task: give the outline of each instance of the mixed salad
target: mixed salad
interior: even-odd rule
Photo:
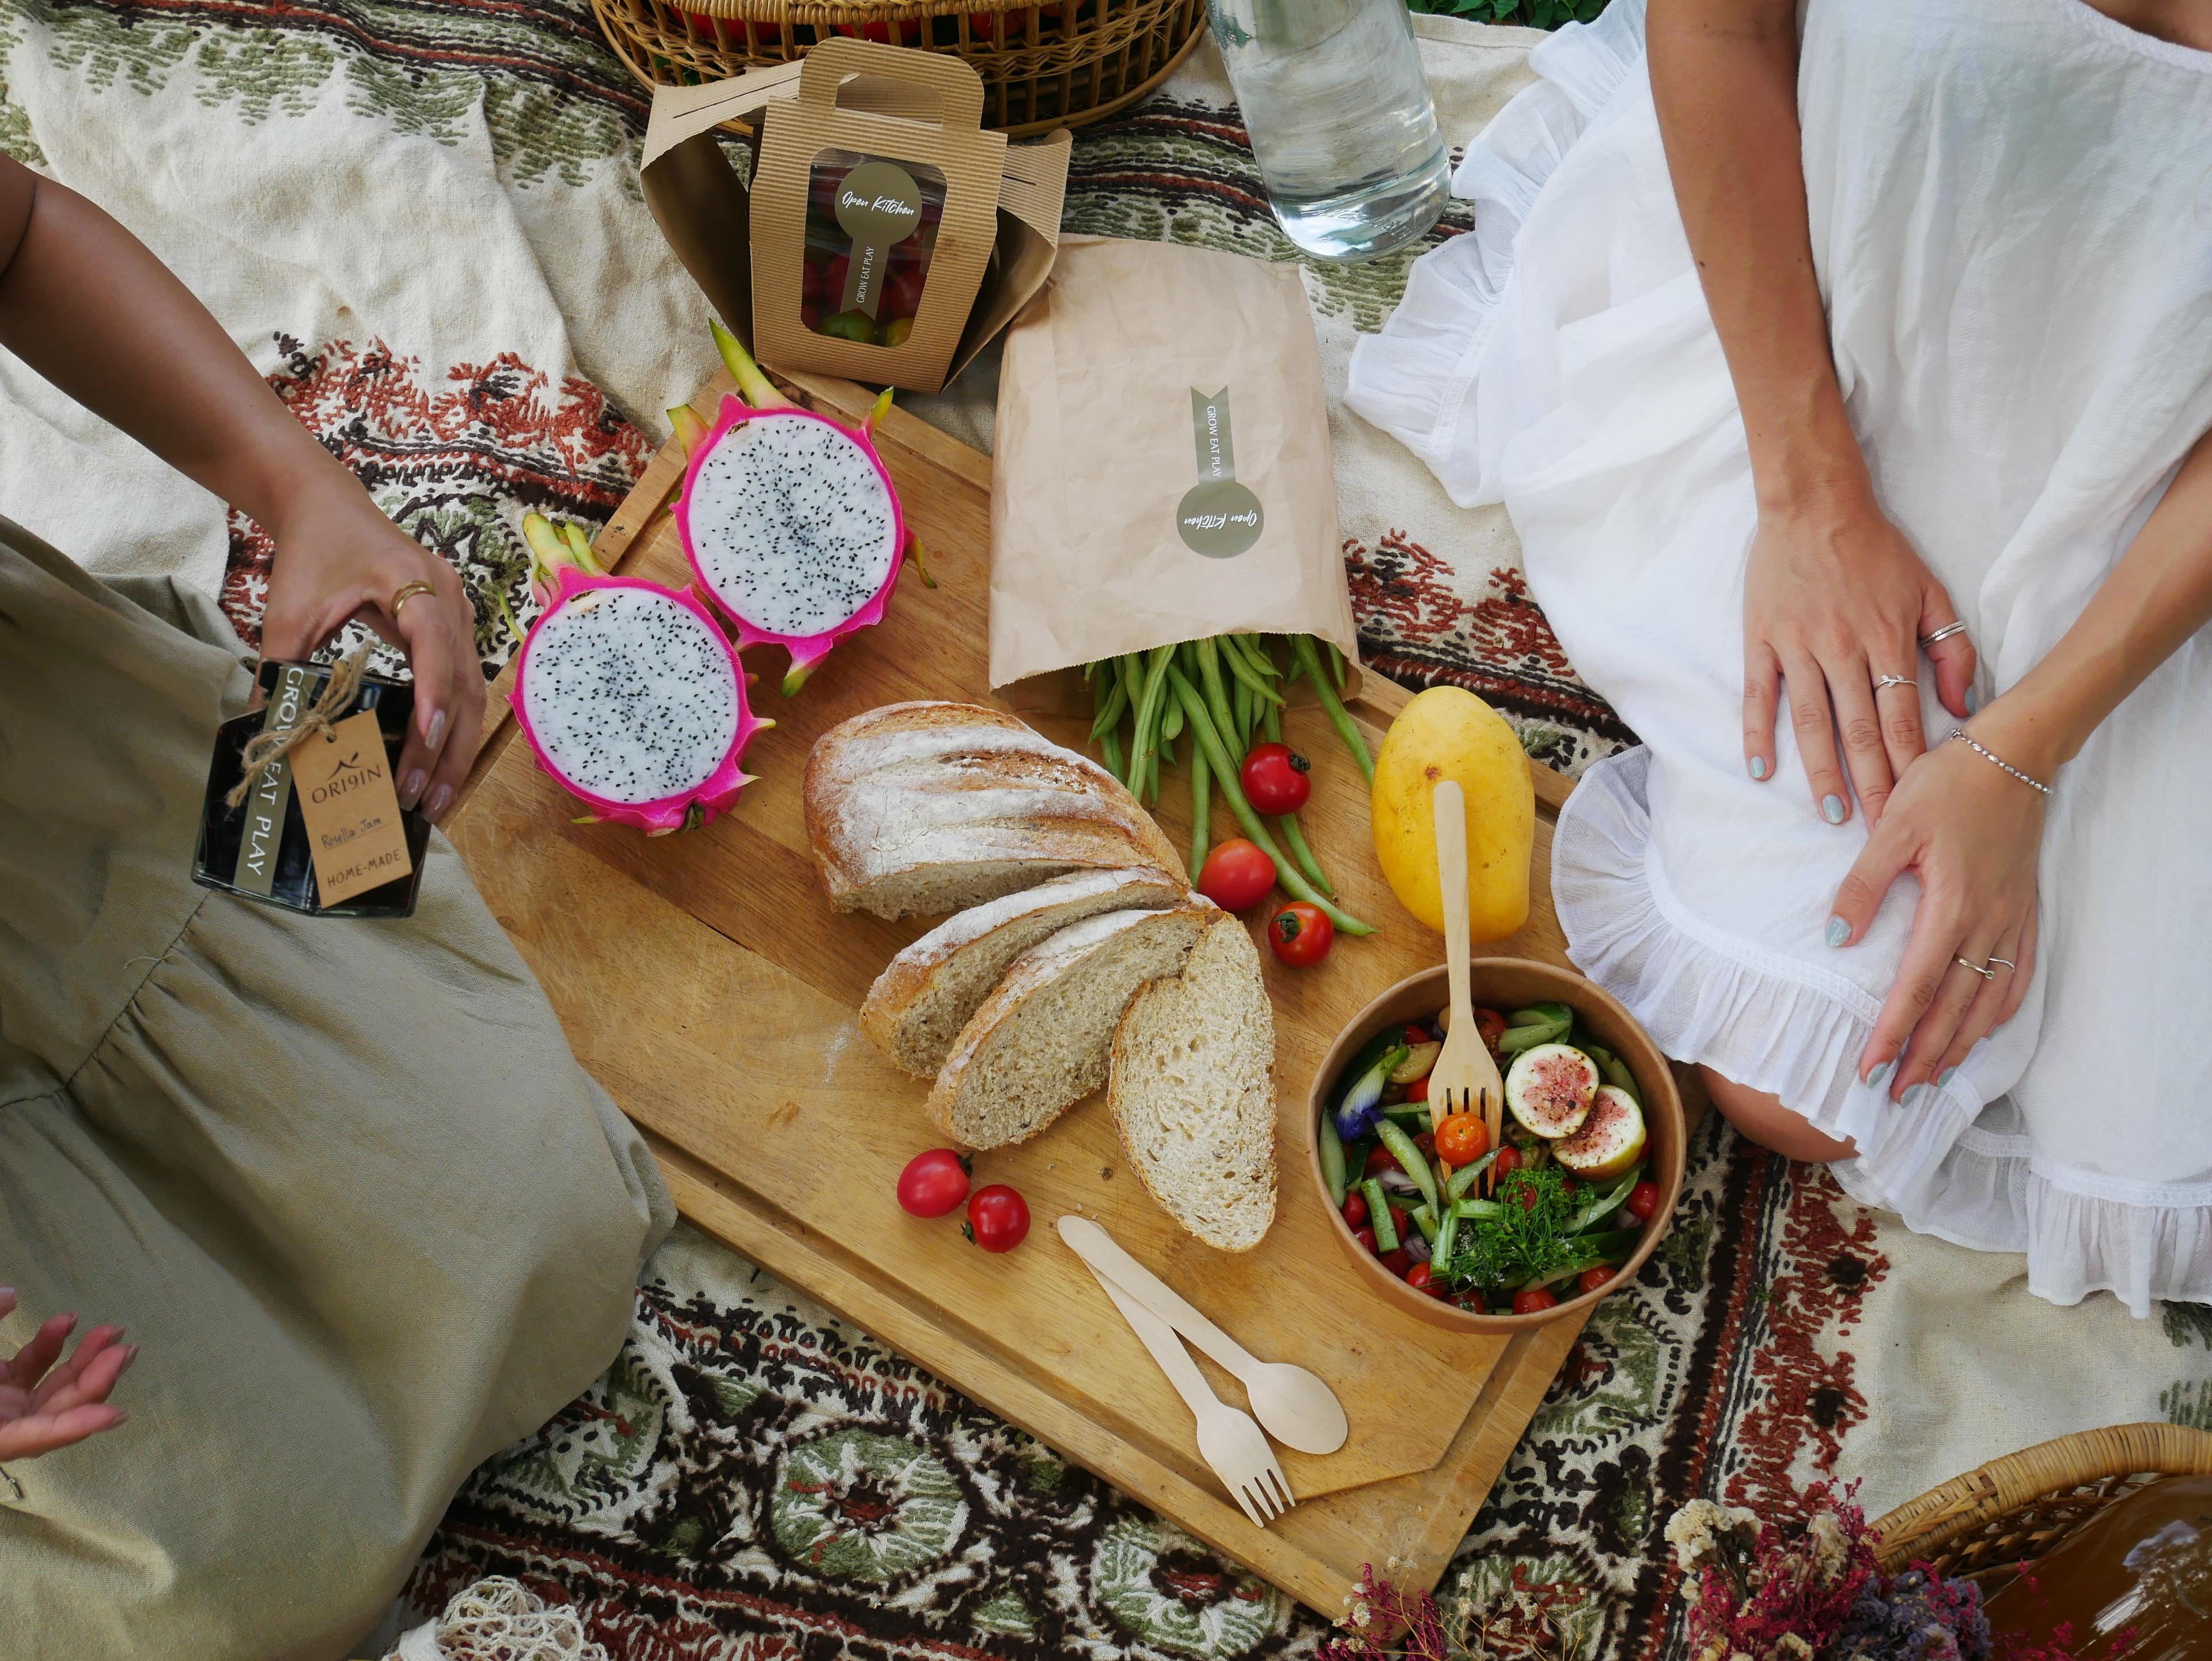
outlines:
[[[1627,1065],[1588,1037],[1568,1005],[1550,1001],[1507,1013],[1480,1007],[1473,1013],[1505,1080],[1505,1140],[1495,1148],[1479,1110],[1431,1118],[1427,1082],[1449,1027],[1449,1009],[1424,1022],[1389,1025],[1362,1048],[1325,1097],[1319,1127],[1321,1164],[1331,1197],[1359,1243],[1410,1286],[1475,1313],[1531,1313],[1604,1286],[1635,1250],[1661,1198],[1656,1184],[1644,1179],[1646,1131],[1639,1091]]]

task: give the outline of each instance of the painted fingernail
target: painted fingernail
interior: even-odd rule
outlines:
[[[1750,775],[1754,780],[1763,781],[1767,776],[1768,765],[1765,757],[1761,756],[1754,756],[1749,758],[1747,765]]]
[[[1850,926],[1847,921],[1840,916],[1832,916],[1826,926],[1825,937],[1826,945],[1832,948],[1842,946],[1848,940],[1850,934]]]
[[[1979,696],[1976,689],[1971,686],[1965,692],[1963,702],[1969,716],[1976,713],[1980,706]]]
[[[1830,824],[1840,825],[1845,818],[1845,806],[1839,795],[1830,794],[1823,798],[1821,808],[1823,815]]]
[[[1958,1072],[1957,1066],[1946,1068],[1938,1074],[1936,1082],[1937,1087],[1946,1086]]]
[[[1880,1086],[1887,1081],[1894,1066],[1893,1060],[1879,1063],[1865,1075],[1864,1082],[1870,1086]]]
[[[1917,1108],[1930,1092],[1930,1086],[1923,1082],[1913,1086],[1905,1092],[1901,1099],[1900,1105],[1908,1108]]]
[[[401,781],[398,792],[399,803],[404,809],[413,808],[420,798],[428,781],[427,771],[417,768],[407,773]]]
[[[434,751],[440,746],[447,729],[447,712],[441,709],[433,713],[423,733],[424,743]]]
[[[425,814],[434,822],[441,818],[453,800],[454,793],[450,786],[441,784],[431,791],[424,806]]]

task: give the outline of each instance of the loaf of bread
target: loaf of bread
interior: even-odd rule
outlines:
[[[982,706],[937,701],[887,705],[848,720],[822,736],[808,756],[802,800],[810,848],[828,894],[839,910],[866,910],[887,918],[954,911],[1080,868],[1149,867],[1181,881],[1176,852],[1131,794],[1101,766],[1048,740],[1012,715]]]
[[[1276,1203],[1274,1025],[1257,951],[1243,923],[1224,914],[1207,928],[1176,977],[1153,980],[1139,991],[1118,1025],[1111,1050],[1108,1101],[1132,1167],[1152,1196],[1190,1233],[1224,1251],[1243,1251],[1258,1244],[1273,1221]]]
[[[934,1080],[963,1027],[1014,961],[1057,932],[1088,917],[1111,911],[1172,907],[1184,898],[1182,882],[1147,867],[1075,871],[958,913],[900,952],[877,979],[860,1012],[860,1026],[874,1043],[899,1066],[920,1077]]]
[[[1133,996],[1145,983],[1174,974],[1218,911],[1208,902],[1194,897],[1170,910],[1117,911],[1095,916],[1060,930],[1015,961],[962,1030],[936,1080],[927,1106],[933,1120],[951,1139],[969,1148],[988,1148],[1024,1141],[1106,1082],[1113,1034]]]

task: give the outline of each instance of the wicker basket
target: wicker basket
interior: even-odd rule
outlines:
[[[592,8],[611,45],[629,68],[647,84],[694,84],[803,57],[816,38],[840,32],[954,53],[977,70],[985,84],[984,124],[1016,137],[1095,121],[1144,95],[1166,77],[1194,45],[1205,25],[1201,0],[592,0]]]
[[[1895,1573],[1914,1561],[1925,1561],[1948,1575],[2001,1572],[2039,1557],[2106,1506],[2162,1476],[2212,1474],[2212,1433],[2154,1422],[2109,1427],[2057,1439],[2012,1454],[1950,1480],[1889,1512],[1875,1524],[1882,1538],[1877,1553],[1884,1573]]]

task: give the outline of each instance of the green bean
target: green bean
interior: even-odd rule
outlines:
[[[1340,692],[1346,684],[1346,672],[1345,659],[1340,650],[1332,641],[1323,641],[1336,689]]]
[[[1183,699],[1188,724],[1196,744],[1204,750],[1224,798],[1249,839],[1269,855],[1275,867],[1279,884],[1293,897],[1315,904],[1327,915],[1338,932],[1360,936],[1375,933],[1373,927],[1345,912],[1313,888],[1294,865],[1285,861],[1255,812],[1243,795],[1221,739],[1195,690],[1171,664],[1166,675],[1175,692]]]
[[[1109,729],[1100,739],[1104,764],[1110,774],[1126,785],[1127,782],[1118,731]]]
[[[1230,682],[1230,700],[1234,727],[1241,751],[1248,755],[1252,745],[1251,739],[1255,727],[1255,702],[1249,690],[1242,680]]]
[[[1171,644],[1154,648],[1143,665],[1142,697],[1139,710],[1136,739],[1133,741],[1132,788],[1142,800],[1146,786],[1157,800],[1158,771],[1157,750],[1161,703],[1168,691],[1163,672],[1176,648]]]
[[[1163,739],[1170,742],[1181,733],[1183,725],[1183,717],[1179,700],[1166,699],[1163,707],[1162,732]]]
[[[1454,1202],[1461,1200],[1483,1173],[1490,1168],[1498,1157],[1498,1150],[1492,1151],[1459,1168],[1454,1174],[1446,1186],[1446,1194]]]
[[[1432,1207],[1437,1204],[1437,1192],[1425,1157],[1409,1135],[1386,1115],[1375,1126],[1378,1138],[1422,1194],[1425,1202]]]
[[[1255,672],[1266,678],[1279,678],[1281,672],[1259,636],[1255,635],[1234,634],[1224,637],[1231,645],[1231,649],[1239,651]]]
[[[1197,659],[1201,675],[1200,684],[1206,710],[1226,740],[1233,737],[1241,745],[1246,728],[1234,719],[1220,672],[1217,644],[1210,638],[1197,642]],[[1241,763],[1243,752],[1240,747],[1231,758]]]
[[[1221,657],[1230,673],[1247,686],[1261,701],[1279,705],[1285,701],[1251,666],[1242,652],[1234,644],[1237,636],[1223,636]]]
[[[1095,717],[1091,736],[1097,740],[1118,725],[1127,707],[1127,688],[1117,675],[1109,674],[1103,686],[1094,683],[1093,692]]]
[[[1279,817],[1277,823],[1283,832],[1285,840],[1298,866],[1322,891],[1333,899],[1335,896],[1334,890],[1306,843],[1295,813]]]
[[[1262,708],[1262,730],[1265,739],[1270,742],[1282,742],[1281,711],[1279,706],[1268,705]]]
[[[1443,1208],[1439,1222],[1437,1237],[1432,1244],[1431,1262],[1437,1266],[1432,1270],[1432,1275],[1441,1275],[1455,1250],[1460,1220],[1455,1208],[1448,1206]]]
[[[1346,1195],[1346,1171],[1345,1152],[1340,1137],[1334,1124],[1333,1113],[1324,1106],[1321,1115],[1319,1127],[1319,1155],[1324,1181],[1331,1194],[1332,1204],[1340,1211]]]
[[[1300,669],[1309,677],[1329,719],[1352,754],[1368,783],[1373,784],[1374,761],[1321,662],[1312,636],[1293,636],[1292,652]],[[1333,644],[1324,642],[1333,654],[1336,650]]]
[[[1359,1189],[1369,1207],[1370,1225],[1376,1235],[1377,1251],[1385,1253],[1398,1249],[1400,1242],[1387,1200],[1376,1178],[1369,1177],[1358,1183]]]
[[[1189,879],[1194,885],[1198,884],[1209,851],[1210,829],[1209,771],[1205,751],[1194,733],[1190,776],[1193,812],[1189,863]]]

